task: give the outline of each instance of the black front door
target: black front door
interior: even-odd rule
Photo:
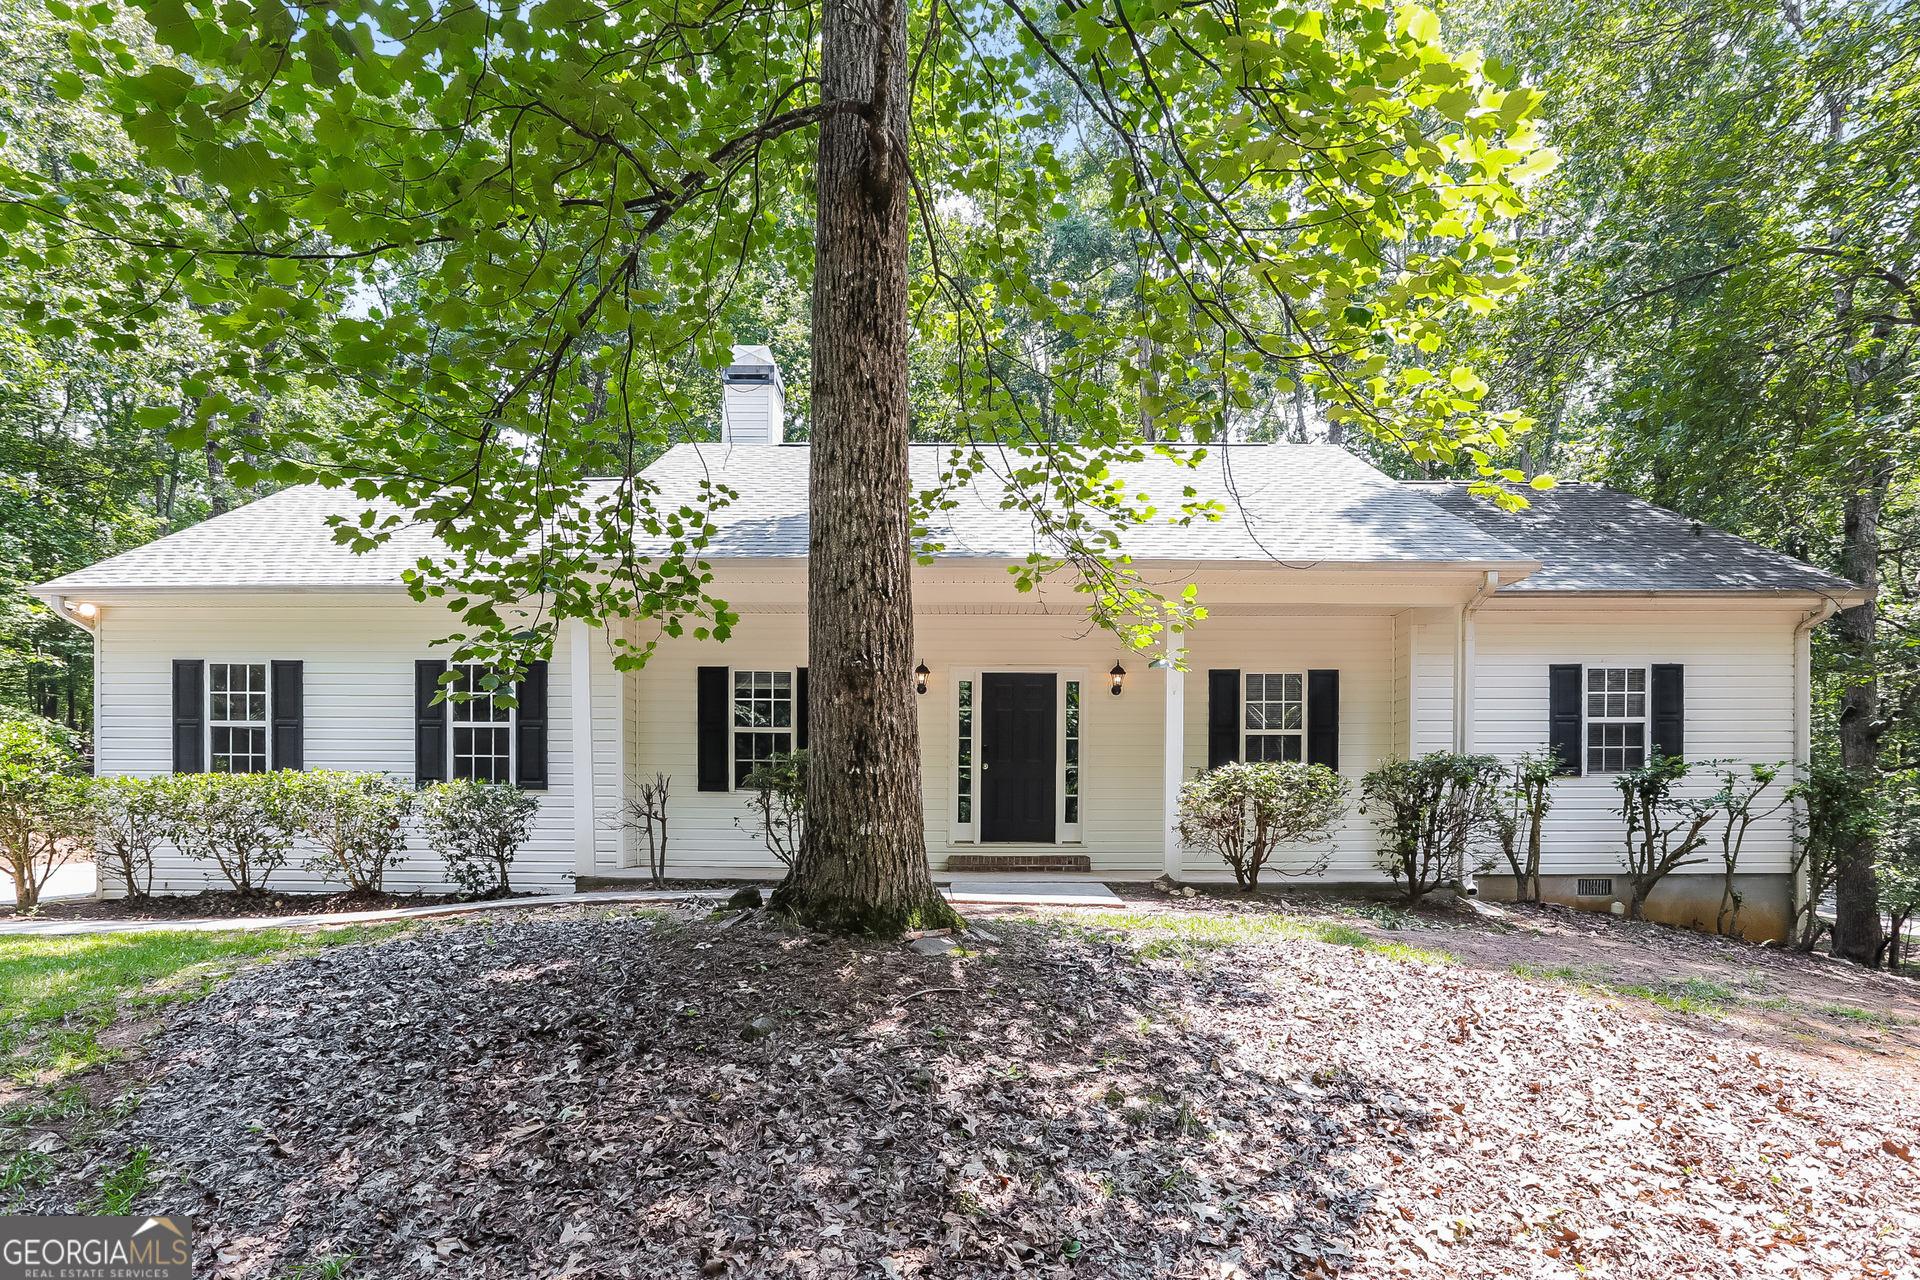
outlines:
[[[981,841],[990,842],[1053,843],[1056,839],[1055,823],[1057,680],[1055,673],[988,673],[982,674],[981,785],[983,803]]]

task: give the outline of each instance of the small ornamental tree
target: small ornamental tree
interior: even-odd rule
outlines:
[[[1557,761],[1551,751],[1525,752],[1512,766],[1495,826],[1501,849],[1515,877],[1515,900],[1540,902],[1539,872],[1544,819],[1552,807],[1551,783],[1557,775]]]
[[[1185,785],[1180,791],[1178,829],[1185,847],[1218,854],[1233,871],[1240,888],[1256,891],[1260,874],[1281,846],[1325,839],[1345,812],[1348,784],[1335,771],[1318,764],[1269,762],[1229,764],[1215,769]],[[1325,868],[1328,855],[1324,853],[1310,865],[1295,869],[1275,868],[1285,875],[1317,874]]]
[[[791,867],[798,853],[804,829],[807,792],[806,754],[805,749],[791,753],[777,754],[767,763],[756,767],[743,781],[749,815],[746,820],[772,853],[786,866]]]
[[[1496,757],[1437,752],[1409,761],[1392,761],[1364,776],[1362,813],[1371,812],[1383,840],[1378,856],[1382,868],[1402,884],[1410,902],[1417,902],[1433,889],[1462,878],[1470,851],[1498,837],[1506,767]]]
[[[1722,788],[1707,802],[1721,818],[1720,842],[1723,865],[1723,892],[1715,923],[1716,932],[1729,936],[1740,936],[1739,915],[1743,897],[1735,888],[1735,878],[1746,835],[1753,824],[1775,813],[1788,802],[1784,798],[1769,807],[1761,805],[1761,798],[1778,776],[1782,766],[1777,764],[1750,764],[1744,772],[1736,768],[1724,767],[1717,770]]]
[[[1690,765],[1681,757],[1657,756],[1645,766],[1618,775],[1614,781],[1622,796],[1620,809],[1626,828],[1625,864],[1631,889],[1629,913],[1634,920],[1644,919],[1643,904],[1661,879],[1675,870],[1700,860],[1692,856],[1708,843],[1707,828],[1718,810],[1712,802],[1692,801],[1674,795],[1674,788],[1690,773]]]
[[[652,779],[635,782],[623,804],[622,825],[627,831],[640,833],[647,845],[649,874],[653,888],[664,888],[667,850],[670,779],[665,773],[656,772]]]
[[[102,872],[120,883],[129,897],[140,898],[150,894],[155,850],[168,840],[170,807],[172,803],[172,774],[150,779],[119,775],[95,780],[88,794],[88,817],[92,827],[96,859]]]
[[[1789,872],[1799,884],[1792,940],[1799,951],[1812,952],[1826,926],[1818,914],[1818,906],[1835,887],[1846,852],[1871,839],[1877,823],[1871,784],[1856,772],[1836,765],[1820,763],[1808,766],[1802,778],[1789,791],[1788,798],[1799,803],[1799,828]]]
[[[326,878],[343,878],[354,894],[372,895],[382,892],[385,872],[400,863],[406,846],[406,822],[418,805],[418,792],[412,787],[379,774],[316,770],[299,775],[294,805],[300,829],[316,847],[306,864],[307,869]]]
[[[90,780],[82,775],[80,758],[70,745],[69,736],[49,721],[22,719],[0,725],[0,865],[13,879],[18,910],[34,910],[46,883],[56,870],[84,850],[89,829],[85,819],[85,797]]]
[[[214,862],[234,889],[243,895],[262,891],[272,873],[286,866],[299,827],[295,803],[298,775],[287,772],[251,774],[202,773],[175,775],[169,782],[166,833],[179,851],[191,859]]]
[[[519,848],[531,838],[539,809],[538,797],[513,785],[468,779],[439,784],[425,793],[423,828],[430,846],[445,859],[449,877],[467,893],[479,896],[506,896],[510,891],[509,870]]]

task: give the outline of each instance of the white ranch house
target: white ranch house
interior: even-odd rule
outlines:
[[[1090,625],[1069,584],[1022,596],[1005,569],[1035,547],[1025,516],[1000,509],[997,481],[963,495],[937,535],[946,550],[914,576],[928,855],[933,870],[1074,867],[1106,879],[1229,880],[1224,867],[1182,849],[1169,828],[1176,790],[1199,771],[1230,758],[1310,759],[1330,763],[1353,783],[1382,760],[1445,749],[1512,756],[1553,743],[1571,772],[1556,783],[1543,869],[1548,897],[1601,909],[1626,895],[1613,774],[1657,747],[1698,759],[1805,761],[1809,744],[1809,631],[1862,594],[1856,586],[1791,558],[1600,486],[1567,482],[1509,515],[1451,483],[1399,483],[1331,445],[1215,447],[1196,471],[1143,464],[1128,479],[1176,512],[1183,484],[1224,503],[1225,520],[1142,529],[1126,547],[1150,581],[1195,585],[1211,616],[1185,638],[1187,671],[1154,667]],[[645,850],[618,822],[628,788],[659,771],[671,777],[669,874],[679,877],[766,877],[779,867],[747,827],[736,785],[753,758],[806,744],[807,446],[781,443],[778,372],[750,359],[729,371],[724,441],[676,446],[647,472],[671,498],[710,478],[739,491],[706,558],[740,621],[728,643],[669,640],[643,671],[616,672],[605,628],[570,623],[512,711],[430,703],[453,618],[406,595],[400,573],[435,546],[423,529],[363,557],[334,545],[323,517],[360,508],[340,491],[292,488],[35,590],[96,637],[96,767],[101,774],[291,767],[510,778],[543,794],[539,831],[516,865],[516,887],[552,890],[635,874]],[[1790,823],[1783,813],[1750,835],[1743,879],[1750,938],[1780,929],[1790,905]],[[1719,899],[1717,859],[1665,884],[1649,910],[1677,923],[1712,919]],[[1339,831],[1324,882],[1381,882],[1370,821],[1354,812]],[[211,867],[170,858],[158,870],[155,887],[182,893],[209,886]],[[438,859],[417,849],[389,884],[440,888]],[[941,449],[914,447],[916,478],[931,485]],[[1510,878],[1483,877],[1489,897],[1511,892]],[[291,868],[275,884],[311,889]]]

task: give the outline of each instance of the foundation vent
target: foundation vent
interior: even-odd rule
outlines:
[[[1585,897],[1611,897],[1614,891],[1612,878],[1580,878],[1577,882],[1576,896]]]

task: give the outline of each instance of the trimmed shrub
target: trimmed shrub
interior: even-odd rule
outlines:
[[[36,908],[45,883],[59,867],[84,855],[90,833],[86,812],[86,796],[92,781],[83,774],[83,763],[71,744],[71,735],[46,720],[20,719],[0,724],[0,866],[13,880],[19,910]]]
[[[184,857],[214,862],[237,893],[248,894],[263,890],[271,874],[286,865],[298,831],[297,798],[300,774],[288,771],[252,774],[201,773],[174,775],[169,781],[168,836]]]
[[[379,774],[318,770],[300,774],[293,790],[295,814],[301,831],[314,843],[315,851],[305,864],[307,869],[324,877],[343,879],[355,894],[379,894],[383,889],[386,871],[402,862],[406,843],[405,823],[418,806],[419,795],[414,787]]]
[[[126,775],[96,779],[89,793],[88,814],[93,830],[96,859],[103,878],[110,876],[121,883],[129,897],[140,898],[150,894],[155,850],[168,841],[173,800],[171,775],[146,779]]]
[[[1214,769],[1184,786],[1180,791],[1178,827],[1184,846],[1218,854],[1233,871],[1238,885],[1250,891],[1257,889],[1259,876],[1280,847],[1326,838],[1345,811],[1348,785],[1336,772],[1322,765],[1291,762],[1234,763]],[[1310,866],[1279,870],[1286,875],[1316,874],[1327,866],[1325,853]]]
[[[503,896],[510,892],[509,870],[520,846],[530,839],[539,809],[537,797],[511,784],[466,780],[438,784],[424,793],[424,831],[430,846],[444,858],[449,878],[466,892],[478,896]]]
[[[1457,881],[1467,868],[1469,852],[1498,838],[1507,767],[1494,757],[1437,752],[1409,761],[1391,761],[1366,775],[1362,783],[1363,813],[1371,811],[1384,842],[1377,855],[1382,868],[1403,885],[1409,901],[1416,902],[1441,885]]]

